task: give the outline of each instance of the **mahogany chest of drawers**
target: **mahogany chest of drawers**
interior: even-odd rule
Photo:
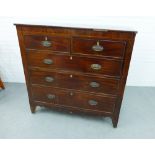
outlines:
[[[82,112],[111,117],[114,128],[117,127],[118,119],[128,72],[133,46],[136,33],[135,31],[124,31],[100,29],[73,28],[65,27],[46,26],[36,25],[31,25],[15,24],[17,29],[18,36],[21,53],[28,92],[31,111],[34,113],[37,106],[54,107],[52,108],[66,109],[75,112]]]

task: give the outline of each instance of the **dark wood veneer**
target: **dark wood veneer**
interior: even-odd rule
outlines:
[[[119,81],[118,79],[110,78],[104,78],[91,76],[87,76],[82,74],[78,74],[78,75],[71,72],[69,73],[63,73],[56,71],[49,71],[51,72],[45,71],[36,71],[30,70],[30,78],[31,84],[43,85],[55,87],[59,87],[63,88],[70,89],[80,90],[93,92],[97,93],[101,93],[115,95],[117,94],[119,87]],[[91,82],[95,82],[99,85],[93,87],[93,83]],[[47,81],[46,78],[50,78],[52,79],[51,81]]]
[[[51,105],[52,107],[52,104],[59,104],[64,106],[77,107],[79,108],[97,111],[104,111],[110,113],[112,113],[114,108],[114,105],[116,101],[116,97],[110,97],[104,96],[85,93],[77,91],[69,90],[63,90],[59,88],[45,87],[36,86],[32,86],[33,98],[34,101],[37,101],[44,102]],[[87,102],[90,100],[94,100],[98,102],[97,105],[91,105]],[[55,98],[53,99],[48,99],[47,94],[55,95]]]
[[[60,52],[60,51],[65,52],[70,52],[70,39],[68,38],[54,36],[44,35],[27,35],[25,36],[24,37],[24,42],[26,49],[35,49],[44,50],[48,50],[52,52],[54,51],[57,52],[57,51]],[[42,46],[41,41],[44,41],[46,36],[47,38],[47,39],[51,44],[52,45],[48,47]]]
[[[34,113],[37,106],[43,106],[61,109],[65,109],[69,111],[78,112],[83,112],[98,115],[108,116],[112,118],[113,126],[117,127],[118,120],[122,101],[129,67],[136,31],[109,30],[103,29],[59,27],[54,26],[32,25],[16,24],[19,42],[24,69],[31,111]],[[101,51],[95,51],[99,49]]]
[[[90,39],[86,38],[80,38],[74,37],[72,43],[72,53],[78,54],[93,55],[108,57],[109,59],[109,57],[113,57],[122,59],[124,55],[125,51],[126,42],[125,41],[111,40],[96,39],[97,38],[93,39],[95,38]],[[96,45],[97,41],[99,41],[101,46],[104,48],[103,51],[99,52],[92,49],[93,45]]]
[[[5,89],[4,85],[0,77],[0,88]]]
[[[45,52],[40,52],[36,51],[32,52],[33,51],[28,51],[27,54],[27,61],[29,66],[34,67],[38,67],[53,68],[57,68],[57,69],[73,71],[96,74],[106,75],[120,77],[121,75],[122,65],[122,61],[120,60],[104,59],[100,59],[85,57],[85,58],[77,56],[62,55],[50,54]],[[92,69],[91,66],[93,64],[97,64],[101,65],[101,69],[97,70]],[[53,61],[53,63],[51,64],[46,64],[42,61],[44,61],[44,59],[49,59]]]

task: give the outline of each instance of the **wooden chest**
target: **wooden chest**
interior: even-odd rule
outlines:
[[[28,92],[31,111],[34,113],[37,106],[41,106],[65,109],[75,112],[83,112],[98,115],[107,116],[111,117],[114,127],[117,127],[118,119],[125,86],[132,52],[136,31],[124,31],[100,29],[73,28],[65,27],[46,26],[36,25],[32,25],[14,24],[16,25],[21,53]]]

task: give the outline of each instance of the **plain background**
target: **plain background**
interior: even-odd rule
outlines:
[[[0,17],[0,71],[0,75],[3,81],[8,82],[17,82],[21,83],[25,82],[22,64],[15,25],[14,27],[13,23],[43,24],[63,26],[89,27],[98,28],[120,29],[129,30],[134,30],[138,31],[136,38],[132,56],[128,79],[127,81],[127,85],[132,86],[155,86],[155,71],[152,69],[155,68],[155,44],[153,40],[155,40],[155,17],[139,17],[141,16],[133,17],[126,16],[122,17],[121,16],[115,17],[100,16],[90,17],[77,16],[75,17],[62,16],[60,17],[56,16],[48,17],[17,17],[11,16],[13,17]]]
[[[80,16],[84,16],[86,15],[90,17],[99,16],[115,16],[116,19],[119,16],[144,16],[149,18],[155,15],[154,6],[154,0],[124,0],[84,0],[38,0],[5,0],[0,0],[0,15],[4,17],[5,16],[18,16],[16,17],[27,16],[29,17],[34,16],[44,16],[44,17],[53,15],[62,16],[73,16],[71,17]],[[75,155],[84,154],[94,155],[95,154],[117,154],[122,155],[127,154],[154,154],[154,140],[92,140],[94,141],[88,140],[53,140],[54,141],[48,140],[15,140],[10,140],[5,141],[0,141],[1,149],[1,154],[5,154],[7,155],[14,154],[18,155],[25,154],[39,154],[37,155],[46,154],[52,154],[50,153],[59,154],[65,154],[69,155],[74,153]],[[149,132],[154,132],[153,130]]]

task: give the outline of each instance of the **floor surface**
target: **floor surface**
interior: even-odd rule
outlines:
[[[151,87],[127,87],[125,93],[121,110],[119,122],[117,128],[113,128],[111,121],[112,120],[108,118],[98,117],[94,117],[83,115],[82,116],[73,114],[65,113],[66,112],[61,113],[57,111],[52,110],[38,107],[35,114],[31,114],[28,103],[28,98],[25,84],[9,83],[5,83],[6,89],[4,90],[0,90],[0,139],[8,139],[29,138],[33,139],[40,138],[56,138],[69,139],[73,138],[78,139],[85,138],[106,139],[111,138],[115,139],[128,138],[155,138],[155,88]]]

